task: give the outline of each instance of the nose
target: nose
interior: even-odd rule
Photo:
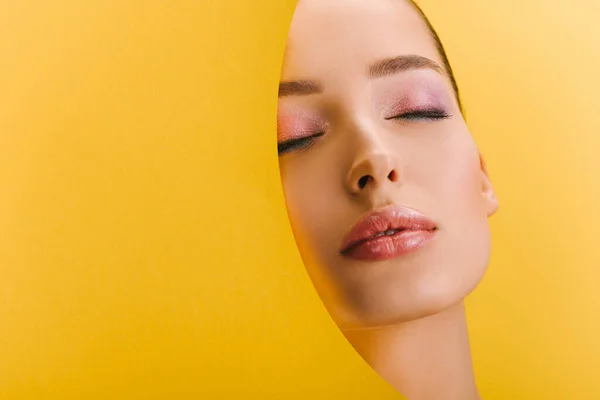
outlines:
[[[351,167],[346,180],[347,190],[352,194],[359,194],[372,189],[391,183],[398,183],[400,179],[399,160],[393,153],[379,151],[366,154],[358,158],[356,162]]]

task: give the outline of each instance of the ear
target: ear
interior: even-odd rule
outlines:
[[[493,215],[497,210],[499,206],[498,200],[497,198],[488,173],[486,165],[481,153],[479,153],[480,166],[481,170],[482,182],[482,190],[481,194],[485,203],[485,209],[488,217]]]

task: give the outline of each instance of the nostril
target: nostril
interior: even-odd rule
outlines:
[[[368,183],[371,178],[369,175],[365,175],[358,180],[358,183],[359,189],[364,189]]]
[[[392,170],[388,175],[388,179],[393,182],[396,182],[397,178],[397,174],[395,170]]]

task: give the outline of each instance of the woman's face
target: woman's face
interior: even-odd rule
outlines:
[[[314,284],[330,313],[342,328],[376,327],[415,319],[436,313],[462,300],[480,281],[488,264],[490,241],[487,219],[496,209],[496,201],[477,149],[459,109],[452,87],[427,26],[413,7],[402,0],[300,0],[290,29],[281,81],[278,117],[278,136],[282,180],[288,211],[298,246]]]

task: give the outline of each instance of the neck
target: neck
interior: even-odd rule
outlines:
[[[410,400],[480,400],[475,383],[471,359],[464,305],[460,303],[438,314],[417,320],[384,328],[348,331],[344,332],[347,338],[357,351],[381,377]]]

